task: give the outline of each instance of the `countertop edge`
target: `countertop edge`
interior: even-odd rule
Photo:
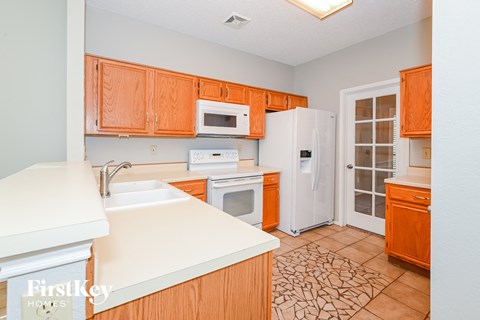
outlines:
[[[165,275],[161,276],[157,278],[142,282],[132,286],[114,291],[109,294],[108,300],[101,304],[94,306],[94,314],[96,314],[156,292],[166,289],[173,286],[199,277],[218,270],[268,252],[279,247],[280,241],[277,237],[258,245],[224,256]],[[99,296],[95,299],[101,301],[105,297]]]
[[[431,189],[431,184],[427,184],[419,182],[410,181],[400,180],[394,178],[392,179],[385,179],[384,182],[389,184],[393,184],[406,186],[422,188],[427,189]]]

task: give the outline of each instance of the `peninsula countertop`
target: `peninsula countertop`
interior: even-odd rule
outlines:
[[[60,162],[58,163],[40,163],[0,180],[0,247],[0,258],[56,247],[101,237],[108,235],[109,226],[90,163],[86,162]]]
[[[111,285],[112,289],[106,301],[94,306],[94,313],[98,313],[114,307],[245,260],[249,259],[279,247],[278,239],[189,195],[187,200],[128,209],[116,210],[107,212],[111,228],[110,236],[95,240],[94,249],[96,262],[95,283],[101,285]],[[115,177],[114,182],[149,180],[160,180],[164,182],[173,182],[206,179],[205,175],[186,170],[155,172],[138,172],[125,170],[124,174]],[[97,296],[96,302],[103,301],[105,297]]]

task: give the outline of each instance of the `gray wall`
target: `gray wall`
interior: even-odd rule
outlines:
[[[468,320],[479,319],[480,278],[477,273],[480,262],[480,183],[480,171],[478,165],[480,158],[479,142],[480,138],[480,102],[478,72],[480,68],[480,43],[478,39],[480,1],[469,1],[467,5],[459,6],[457,2],[449,1],[435,1],[433,8],[433,63],[434,67],[432,81],[433,92],[432,99],[433,106],[432,115],[433,132],[432,141],[433,148],[432,165],[431,288],[431,319],[439,320],[462,319]]]
[[[203,76],[272,89],[293,92],[293,67],[185,35],[167,30],[163,28],[99,9],[87,6],[86,15],[86,52],[92,54]],[[136,159],[132,162],[139,163],[186,161],[189,148],[230,147],[242,144],[241,158],[257,158],[258,148],[257,141],[242,139],[196,139],[132,138],[128,140],[119,140],[118,138],[88,137],[86,141],[87,158],[98,164],[112,158],[111,154],[120,160]],[[150,155],[149,150],[151,144],[156,144],[160,150],[156,156]]]
[[[0,5],[0,109],[0,144],[2,152],[0,163],[0,179],[37,162],[48,161],[65,161],[66,155],[66,0],[56,0],[30,1],[26,0],[1,0]]]
[[[432,43],[431,39],[432,29],[431,25],[432,21],[430,18],[391,32],[379,37],[359,43],[329,55],[295,67],[294,74],[294,88],[298,93],[309,96],[309,107],[332,111],[339,114],[340,108],[340,90],[391,79],[399,78],[399,70],[424,64],[431,63]],[[335,217],[338,221],[339,214],[338,209],[338,197],[339,193],[338,174],[336,180],[335,204],[336,210]],[[339,159],[340,150],[337,146],[337,159]],[[410,150],[416,153],[422,150]]]

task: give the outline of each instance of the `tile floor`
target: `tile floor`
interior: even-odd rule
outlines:
[[[301,319],[380,320],[417,320],[430,319],[430,280],[424,277],[388,262],[387,257],[383,252],[384,241],[382,237],[370,234],[357,229],[333,225],[320,227],[302,234],[295,238],[277,230],[271,233],[282,241],[280,248],[274,250],[273,273],[273,292],[272,319],[288,320]]]

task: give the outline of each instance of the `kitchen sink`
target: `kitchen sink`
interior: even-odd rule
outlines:
[[[155,180],[150,180],[146,181],[140,181],[120,183],[114,183],[110,184],[110,188],[111,196],[104,199],[104,207],[106,211],[138,207],[175,202],[189,199],[189,195],[165,183]]]

